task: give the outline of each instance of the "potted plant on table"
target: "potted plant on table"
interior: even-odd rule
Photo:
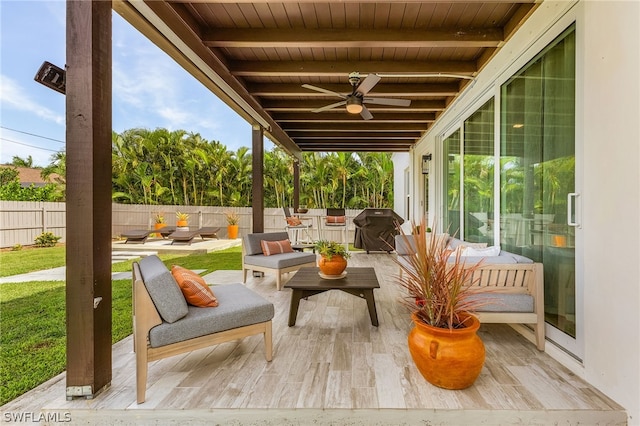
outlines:
[[[176,225],[178,227],[186,227],[188,226],[188,222],[189,214],[187,213],[183,213],[177,210],[176,215],[177,220]]]
[[[341,276],[346,268],[347,266],[347,260],[351,255],[343,245],[337,242],[325,240],[319,240],[315,245],[315,249],[320,256],[318,263],[318,267],[323,274],[327,276]]]
[[[471,313],[483,304],[482,300],[475,296],[471,288],[474,272],[480,264],[466,266],[461,257],[461,251],[454,251],[446,246],[447,234],[427,233],[428,227],[424,218],[419,225],[412,224],[413,245],[409,243],[409,237],[401,231],[410,252],[405,261],[397,261],[403,273],[397,280],[405,293],[401,302],[410,310],[414,326],[408,337],[409,350],[416,366],[425,379],[436,386],[448,389],[463,389],[471,386],[481,372],[485,357],[485,347],[476,333],[480,325],[479,320]]]
[[[225,214],[227,222],[227,230],[229,239],[236,239],[238,235],[239,225],[238,226],[240,217],[238,213],[233,211],[226,211]]]

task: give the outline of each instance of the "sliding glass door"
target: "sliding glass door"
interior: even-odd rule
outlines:
[[[575,279],[576,253],[575,195],[576,191],[575,168],[575,30],[570,28],[501,87],[500,208],[500,243],[503,249],[524,255],[544,264],[545,300],[545,318],[548,324],[572,338],[576,338],[576,283]]]
[[[579,305],[576,276],[576,241],[580,241],[579,219],[576,214],[576,201],[579,193],[576,181],[575,94],[575,28],[571,27],[562,34],[501,86],[498,99],[491,98],[478,108],[458,127],[443,136],[442,165],[443,229],[467,241],[501,246],[502,250],[520,254],[544,264],[545,317],[548,337],[578,357],[581,353]]]

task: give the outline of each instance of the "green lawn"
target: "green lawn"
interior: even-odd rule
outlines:
[[[0,384],[0,406],[8,402],[65,370],[66,365],[65,356],[65,283],[61,281],[33,282],[0,284]],[[3,276],[64,265],[64,247],[38,249],[0,253]],[[161,255],[160,257],[168,267],[174,264],[191,269],[206,269],[205,274],[217,270],[241,270],[241,247],[208,254],[186,255]],[[131,280],[112,281],[113,343],[131,335]],[[113,264],[114,272],[130,271],[132,261]],[[11,270],[20,272],[5,273],[5,267],[8,262],[18,263],[22,266]],[[48,253],[56,260],[48,259],[44,252]]]

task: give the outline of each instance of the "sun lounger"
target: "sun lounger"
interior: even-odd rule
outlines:
[[[200,228],[198,232],[200,236],[203,240],[207,238],[214,238],[218,239],[217,233],[220,229],[220,227],[202,227],[204,228]]]
[[[155,231],[143,230],[132,230],[121,233],[121,237],[126,238],[125,244],[128,243],[132,243],[143,244],[147,239],[150,234]]]
[[[179,244],[190,244],[196,236],[200,235],[203,240],[208,237],[213,239],[213,237],[218,238],[217,233],[220,228],[218,227],[205,227],[197,230],[191,231],[176,231],[170,234],[168,238],[172,240],[172,244],[178,243]]]
[[[153,234],[158,234],[165,238],[175,232],[176,228],[175,226],[167,226],[159,229],[149,230],[143,230],[141,229],[128,231],[121,233],[121,237],[126,238],[125,244],[130,243],[144,244],[149,236]],[[214,229],[212,228],[206,228],[209,229]]]

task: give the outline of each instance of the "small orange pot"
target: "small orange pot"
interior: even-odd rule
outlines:
[[[321,272],[326,275],[333,275],[337,276],[343,273],[347,266],[347,260],[341,256],[334,255],[330,260],[323,256],[319,259],[318,266]]]
[[[228,238],[231,239],[236,239],[238,235],[239,227],[239,225],[229,225],[227,226]]]
[[[467,327],[452,330],[430,326],[419,320],[414,312],[411,317],[415,326],[409,334],[408,339],[409,350],[418,370],[428,382],[436,386],[447,389],[465,389],[473,384],[482,370],[485,358],[485,346],[477,334],[480,324],[479,320],[471,314],[464,315],[469,318]]]
[[[187,227],[188,225],[188,221],[184,220],[179,220],[176,222],[176,226],[179,227]]]
[[[154,225],[154,229],[158,230],[166,226],[166,223],[155,223]],[[160,237],[162,235],[157,233],[153,235],[156,237]]]

